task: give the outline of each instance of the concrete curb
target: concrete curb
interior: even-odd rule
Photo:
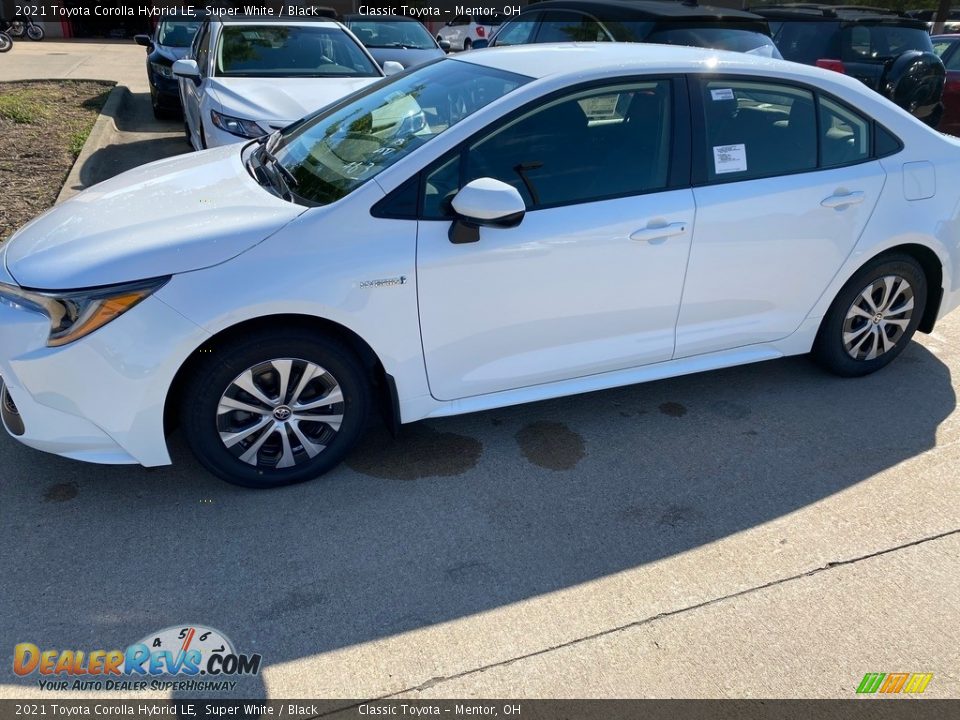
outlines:
[[[81,173],[86,163],[94,153],[111,144],[114,137],[118,130],[116,126],[115,119],[119,114],[120,109],[129,96],[130,92],[126,86],[117,84],[114,87],[99,114],[81,151],[73,165],[56,200],[57,205],[74,196],[84,189],[81,179]]]

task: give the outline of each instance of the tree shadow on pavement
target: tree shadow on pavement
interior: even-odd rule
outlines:
[[[797,511],[935,447],[938,426],[954,411],[956,400],[948,367],[922,345],[914,342],[890,368],[864,379],[842,380],[826,375],[800,357],[408,426],[398,440],[375,428],[346,464],[320,481],[270,492],[244,491],[208,477],[175,441],[175,466],[155,469],[93,467],[36,453],[5,438],[0,441],[3,571],[0,604],[4,609],[7,643],[28,641],[54,648],[123,647],[160,628],[192,621],[225,631],[243,652],[260,652],[269,666],[461,618],[581,584],[673,556]],[[7,664],[0,681],[36,684],[32,678],[15,678]],[[263,693],[263,686],[246,683],[236,693],[249,696]]]

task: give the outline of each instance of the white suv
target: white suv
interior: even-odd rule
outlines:
[[[498,16],[482,16],[458,15],[439,30],[436,37],[438,42],[445,41],[449,42],[452,50],[470,50],[477,40],[488,41],[503,22],[502,18]]]

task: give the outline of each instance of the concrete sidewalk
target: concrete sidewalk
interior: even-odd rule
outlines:
[[[139,165],[188,151],[181,122],[159,121],[153,117],[145,65],[146,50],[130,41],[109,43],[44,41],[39,43],[16,42],[13,50],[0,58],[0,81],[43,79],[77,79],[110,80],[118,82],[114,98],[107,104],[75,166],[68,177],[59,199],[63,200],[92,185]]]

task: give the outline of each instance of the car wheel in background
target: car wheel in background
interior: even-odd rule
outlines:
[[[464,40],[463,46],[463,50],[466,51],[470,51],[472,48],[472,41],[469,37]]]
[[[311,480],[337,466],[359,438],[366,425],[370,404],[370,382],[359,360],[351,350],[335,340],[319,337],[305,330],[286,329],[245,337],[219,346],[196,367],[185,386],[181,404],[181,423],[187,442],[198,459],[209,470],[229,483],[254,488],[270,488]]]
[[[813,348],[813,357],[821,366],[840,376],[851,377],[863,376],[883,368],[902,352],[913,336],[923,316],[927,293],[927,282],[922,268],[914,258],[904,254],[880,256],[867,264],[844,285],[823,320]]]

